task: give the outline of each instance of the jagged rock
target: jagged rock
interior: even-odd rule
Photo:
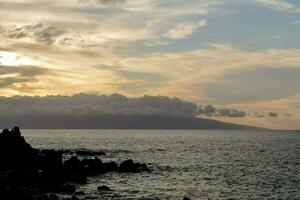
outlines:
[[[20,131],[18,127],[16,127],[11,130],[12,131],[8,131],[8,129],[4,129],[0,135],[0,163],[1,161],[0,169],[5,170],[5,169],[22,168],[36,168],[38,165],[38,150],[34,149],[25,141],[24,137],[21,136]]]
[[[86,174],[84,168],[84,166],[77,156],[72,156],[70,159],[65,161],[63,165],[63,171],[67,181],[69,181],[77,183],[81,183],[83,184],[87,182],[87,179]]]
[[[118,171],[119,169],[118,165],[114,162],[107,162],[109,163],[105,163],[104,162],[103,167],[102,171],[103,170],[102,172],[105,172]]]
[[[128,159],[130,160],[126,160],[120,164],[120,171],[123,172],[131,172],[135,173],[141,171],[149,171],[149,169],[148,169],[146,164],[136,163],[134,163],[132,159]]]
[[[114,171],[117,172],[131,172],[148,171],[147,164],[134,163],[133,160],[127,160],[121,163],[120,167],[114,162],[103,163],[99,158],[80,160],[77,156],[74,156],[62,163],[62,154],[65,152],[71,154],[69,150],[65,151],[45,150],[40,151],[31,147],[21,135],[19,128],[17,127],[10,130],[4,129],[0,135],[0,200],[56,200],[58,196],[50,195],[44,195],[47,193],[61,193],[72,194],[77,191],[75,186],[67,183],[78,183],[83,184],[87,182],[87,175],[91,175],[97,173],[102,173]],[[80,150],[82,151],[77,154],[88,156],[96,154],[99,155],[100,152],[89,152]],[[99,190],[109,191],[112,189],[100,185]],[[73,196],[72,199],[77,200],[77,196]]]
[[[68,160],[64,161],[63,167],[65,172],[66,172],[66,174],[72,175],[80,173],[83,173],[84,167],[83,165],[77,156],[73,156]]]
[[[186,197],[184,197],[183,200],[192,200],[190,198]]]
[[[95,157],[94,159],[83,159],[81,162],[82,166],[83,164],[84,172],[88,175],[98,173],[99,173],[103,171],[103,163],[99,158]]]
[[[103,186],[100,186],[96,189],[99,191],[112,191],[112,188],[111,190],[108,186],[104,185],[101,185]]]

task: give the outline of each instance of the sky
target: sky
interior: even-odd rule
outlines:
[[[138,97],[146,95],[177,97],[203,106],[200,113],[204,117],[230,122],[280,129],[300,129],[300,1],[294,0],[125,0],[0,0],[0,96],[20,96],[73,95],[78,93],[101,94],[119,93],[131,97]]]

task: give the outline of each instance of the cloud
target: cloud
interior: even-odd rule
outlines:
[[[150,0],[75,0],[75,2],[82,5],[91,6],[97,6],[110,7],[114,7],[126,10],[133,11],[142,11],[150,7],[151,4],[152,6],[152,1]]]
[[[198,115],[204,115],[207,117],[221,117],[238,118],[243,118],[247,116],[246,112],[234,109],[224,108],[216,108],[212,105],[208,105],[203,107],[201,106],[199,106],[197,111]]]
[[[254,117],[261,118],[268,118],[266,117],[273,118],[278,118],[280,114],[276,112],[274,112],[270,111],[272,112],[256,113],[255,112]],[[283,114],[282,117],[289,117],[289,114]]]
[[[246,115],[246,112],[234,109],[230,109],[224,108],[226,109],[220,109],[219,112],[221,116],[226,117],[239,117],[241,118],[246,117],[247,113]]]
[[[19,67],[15,66],[8,66],[0,65],[0,89],[15,88],[21,89],[26,87],[26,83],[27,84],[33,83],[38,81],[37,77],[50,73],[48,69],[43,68],[35,66],[23,66]]]
[[[197,109],[197,114],[200,116],[204,115],[206,117],[213,117],[232,118],[243,118],[247,117],[258,118],[278,118],[279,116],[284,117],[291,117],[291,114],[289,113],[280,113],[272,111],[268,111],[262,112],[263,111],[258,112],[254,112],[248,111],[248,112],[241,110],[231,108],[217,107],[213,106],[215,105],[209,105],[203,106],[199,105]]]
[[[45,44],[50,45],[54,43],[56,38],[64,33],[64,31],[52,26],[48,26],[41,23],[37,23],[39,24],[24,25],[18,26],[13,26],[9,28],[6,30],[2,31],[1,35],[7,38],[14,39],[27,39],[32,40],[36,42]]]
[[[269,111],[268,116],[272,118],[277,118],[278,117],[278,113],[274,112],[270,112]]]
[[[107,115],[124,116],[161,116],[184,117],[194,117],[196,114],[196,105],[192,103],[183,101],[177,98],[172,98],[161,96],[146,96],[138,98],[129,98],[119,94],[114,94],[109,96],[103,95],[99,96],[97,95],[79,94],[72,96],[56,96],[34,97],[22,96],[5,98],[4,96],[0,98],[0,115],[3,114],[10,113],[12,117],[41,115],[46,116],[56,115],[65,116],[103,116]]]
[[[104,31],[102,30],[94,30],[93,32],[87,31],[89,32],[80,32],[75,34],[73,33],[66,34],[63,36],[58,40],[58,44],[62,45],[79,47],[83,48],[92,47],[102,47],[112,49],[119,47],[127,43],[145,40],[150,37],[146,30],[144,29],[127,29],[123,28],[122,30],[111,28],[106,28],[108,29]]]
[[[184,22],[177,25],[166,33],[163,35],[167,38],[175,40],[182,39],[183,39],[191,35],[200,28],[204,27],[207,25],[207,21],[205,20],[200,20],[202,21],[194,22]]]
[[[279,11],[290,12],[299,13],[300,11],[300,6],[298,6],[285,0],[255,0],[253,1],[264,6],[268,7],[279,10]]]

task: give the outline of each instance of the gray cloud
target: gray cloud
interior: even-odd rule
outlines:
[[[234,109],[230,109],[224,108],[226,109],[221,109],[217,111],[219,112],[221,116],[226,117],[233,117],[233,118],[237,117],[241,118],[246,117],[247,113],[246,115],[246,112]]]
[[[37,77],[41,75],[43,75],[49,73],[49,70],[47,69],[35,66],[23,66],[19,67],[13,66],[5,66],[0,64],[0,75],[4,77],[0,77],[0,88],[8,88],[13,87],[14,84],[19,83],[28,83],[37,81]]]
[[[278,118],[280,116],[285,117],[289,117],[292,115],[288,113],[283,113],[279,114],[278,112],[269,111],[271,112],[258,113],[254,113],[254,116],[258,118]]]
[[[291,115],[292,114],[286,113],[287,114],[282,113],[280,114],[277,112],[272,111],[266,112],[257,112],[253,113],[235,109],[229,108],[216,108],[216,107],[212,105],[200,106],[202,105],[198,106],[197,113],[199,115],[203,115],[207,117],[219,117],[238,118],[243,118],[247,116],[249,116],[259,118],[278,118],[279,116],[286,117],[290,117]]]
[[[246,112],[234,109],[230,109],[226,108],[218,109],[216,108],[212,105],[208,105],[203,107],[201,106],[198,107],[198,114],[200,115],[204,115],[208,117],[215,117],[213,116],[222,117],[238,118],[242,118],[247,116]]]
[[[265,118],[266,116],[266,114],[260,113],[254,113],[254,116],[258,118]]]
[[[115,94],[108,96],[104,95],[100,96],[98,95],[78,94],[80,95],[68,96],[57,96],[35,97],[21,96],[23,97],[0,97],[0,113],[10,113],[17,117],[27,115],[41,115],[45,116],[49,115],[76,116],[101,116],[105,115],[128,116],[162,116],[185,117],[194,117],[196,114],[196,105],[192,103],[183,101],[177,98],[172,98],[161,96],[146,96],[139,98],[129,98],[119,94]]]
[[[279,114],[275,112],[269,112],[268,115],[270,118],[277,118]]]
[[[18,39],[29,38],[35,40],[36,42],[45,44],[50,45],[54,43],[56,38],[64,33],[64,31],[52,26],[48,26],[44,24],[40,23],[36,24],[27,25],[19,26],[13,26],[6,30],[3,30],[1,35],[8,38],[14,39]]]

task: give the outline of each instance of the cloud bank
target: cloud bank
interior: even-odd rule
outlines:
[[[220,109],[216,108],[212,105],[208,105],[206,106],[199,106],[198,109],[197,114],[200,115],[204,115],[207,117],[223,117],[238,118],[242,118],[247,116],[246,112],[234,109],[224,108]]]
[[[203,106],[199,105],[197,110],[197,114],[200,116],[211,117],[217,117],[236,118],[254,117],[257,118],[277,118],[281,115],[283,117],[289,117],[290,115],[289,113],[281,114],[280,114],[277,112],[272,111],[266,112],[255,112],[257,113],[248,112],[231,108],[218,108],[213,105],[209,105]]]
[[[100,96],[96,95],[80,94],[72,96],[60,96],[30,97],[26,96],[4,97],[0,97],[0,116],[4,117],[8,116],[13,117],[43,115],[43,116],[47,115],[72,116],[103,116],[107,115],[120,116],[157,116],[176,117],[183,118],[196,116],[196,105],[192,103],[181,100],[177,98],[172,98],[161,96],[146,96],[139,98],[131,98],[118,94],[113,94],[109,96],[104,95]]]

